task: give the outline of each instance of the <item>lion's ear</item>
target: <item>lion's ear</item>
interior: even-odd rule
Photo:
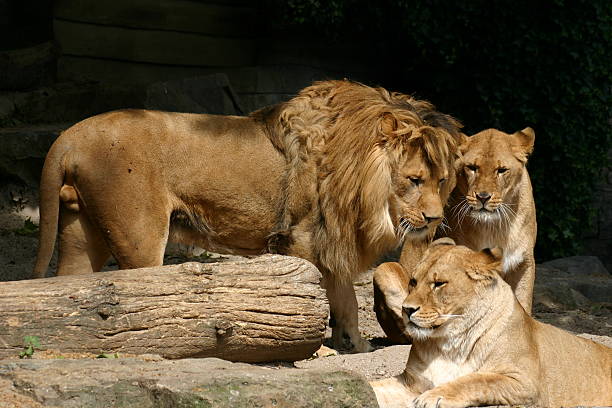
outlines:
[[[493,281],[497,275],[502,276],[502,269],[501,262],[503,254],[501,248],[495,248],[491,249],[487,248],[479,253],[479,262],[468,267],[466,271],[469,277],[475,280],[488,281]]]
[[[388,112],[382,115],[380,123],[380,132],[382,136],[384,141],[386,141],[390,138],[394,137],[395,133],[398,128],[398,122],[394,115]]]
[[[503,252],[502,248],[498,247],[494,247],[496,248],[487,248],[480,252],[482,253],[490,258],[491,262],[501,262],[503,256]]]
[[[433,241],[430,245],[430,246],[445,245],[452,245],[452,246],[456,245],[455,241],[452,238],[448,237],[444,237]]]
[[[513,143],[513,147],[517,156],[519,160],[525,163],[527,161],[527,157],[533,152],[535,137],[535,133],[533,129],[529,127],[522,130],[515,133],[514,134],[515,143]]]
[[[465,134],[461,132],[460,131],[458,140],[459,146],[459,151],[461,154],[465,154],[469,147],[470,141],[470,137],[469,137]]]

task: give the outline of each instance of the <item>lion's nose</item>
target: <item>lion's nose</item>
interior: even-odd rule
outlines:
[[[487,192],[478,192],[476,195],[477,199],[484,205],[485,205],[487,201],[491,198],[491,194]]]
[[[409,319],[417,310],[418,312],[419,307],[414,308],[414,307],[403,305],[402,307],[403,311],[407,316]]]

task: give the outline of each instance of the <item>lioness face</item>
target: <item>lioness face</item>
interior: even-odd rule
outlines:
[[[483,286],[492,283],[494,276],[492,269],[498,266],[499,262],[486,252],[475,252],[463,246],[447,245],[438,245],[434,245],[427,250],[423,258],[416,267],[415,272],[408,285],[408,295],[405,299],[402,308],[404,322],[407,334],[418,340],[429,338],[444,337],[456,327],[461,327],[461,321],[465,314],[469,312],[472,301],[477,298]]]
[[[463,153],[458,179],[458,187],[464,198],[458,210],[460,217],[469,216],[478,222],[491,222],[507,218],[515,211],[509,203],[518,192],[528,153],[532,152],[534,137],[533,130],[528,128],[514,134],[509,134],[493,129],[486,130],[468,138],[460,148]]]
[[[390,201],[390,212],[393,223],[400,237],[400,243],[405,239],[418,240],[433,235],[438,225],[442,222],[444,215],[443,209],[450,191],[455,185],[455,175],[446,168],[437,167],[429,163],[420,149],[415,148],[407,155],[407,159],[400,165],[393,181],[393,189]]]

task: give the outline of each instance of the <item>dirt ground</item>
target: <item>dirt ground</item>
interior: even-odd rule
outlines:
[[[404,369],[410,346],[400,345],[389,345],[373,311],[372,278],[372,269],[355,280],[355,286],[359,307],[359,318],[362,335],[369,340],[375,348],[374,352],[361,354],[337,354],[334,350],[323,348],[317,357],[295,363],[296,367],[304,368],[309,367],[318,368],[339,367],[358,372],[370,379],[382,378],[398,374]],[[0,203],[0,282],[27,278],[34,265],[38,243],[36,228],[24,220],[31,217],[34,224],[38,223],[36,210],[29,205],[37,198],[18,193],[14,196],[23,201],[15,207],[15,201]],[[584,333],[588,337],[612,347],[612,298],[610,303],[597,303],[571,309],[536,302],[534,313],[538,320],[549,323],[578,334]],[[235,259],[239,257],[218,255],[188,258],[183,255],[169,254],[165,260],[165,264],[180,263],[188,260],[208,262]],[[328,327],[325,344],[329,345],[331,331]],[[55,268],[55,255],[51,263],[51,270]],[[111,263],[106,269],[116,269],[116,265]],[[45,358],[45,354],[39,354],[37,358]],[[538,292],[538,285],[536,281],[536,296]],[[287,366],[287,364],[278,364],[278,366]],[[12,210],[19,208],[18,213]]]

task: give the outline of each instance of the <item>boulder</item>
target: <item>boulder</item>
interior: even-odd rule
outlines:
[[[213,407],[217,408],[264,407],[318,408],[355,407],[378,407],[374,394],[364,377],[338,369],[318,369],[269,368],[229,362],[212,358],[169,361],[149,361],[133,358],[78,360],[0,360],[0,400],[4,407],[69,407],[92,408],[121,407],[173,407]]]
[[[34,46],[26,48],[4,51],[0,51],[0,89],[5,90],[21,90],[46,85],[52,83],[55,78],[56,66],[57,58],[59,53],[56,45],[51,42],[45,42]]]
[[[573,256],[571,257],[561,258],[545,262],[541,265],[556,269],[579,278],[584,276],[603,277],[607,278],[611,277],[610,272],[605,267],[598,257],[594,256]]]
[[[538,295],[547,294],[553,301],[563,304],[568,308],[587,306],[591,302],[603,302],[612,303],[612,276],[597,257],[591,256],[575,256],[549,261],[537,266],[536,279],[536,301],[538,301]]]
[[[59,135],[61,131],[69,127],[69,124],[56,124],[54,125],[38,125],[9,128],[0,129],[0,145],[3,147],[0,150],[0,178],[7,178],[16,179],[30,186],[37,188],[43,163],[47,152],[51,145]]]

